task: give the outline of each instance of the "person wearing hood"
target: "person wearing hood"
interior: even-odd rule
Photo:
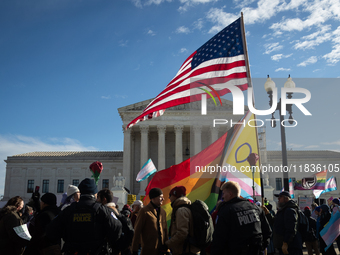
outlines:
[[[29,225],[29,231],[32,237],[25,251],[24,255],[33,254],[31,255],[40,254],[44,254],[47,250],[49,253],[53,249],[56,251],[60,251],[60,244],[58,241],[54,242],[47,239],[46,234],[47,225],[52,222],[53,219],[59,214],[60,210],[56,205],[57,201],[55,194],[50,193],[46,193],[41,197],[40,206],[40,210],[34,217],[33,223]]]
[[[67,196],[61,208],[61,210],[63,210],[68,206],[74,202],[79,202],[80,196],[80,191],[77,186],[71,185],[69,185],[67,191],[66,196]]]
[[[0,211],[0,254],[4,254],[19,255],[23,254],[24,248],[28,243],[28,241],[19,237],[16,233],[13,228],[24,224],[18,212],[23,208],[24,204],[23,200],[19,195],[10,199],[6,204]]]
[[[193,236],[193,220],[191,212],[189,208],[182,206],[185,205],[190,205],[191,201],[186,197],[186,188],[183,186],[176,186],[170,191],[169,196],[173,210],[171,216],[171,222],[169,231],[170,235],[170,239],[165,242],[166,246],[172,250],[172,255],[186,254],[190,252],[190,254],[199,254],[200,250],[196,247],[185,242],[188,240],[188,235]]]
[[[325,249],[327,246],[323,239],[320,235],[320,233],[329,221],[331,217],[331,212],[329,206],[325,204],[324,204],[322,205],[321,205],[319,210],[320,210],[319,216],[320,218],[320,228],[318,229],[319,233],[320,250],[323,255],[336,255],[336,253],[333,245],[332,243],[326,252]]]
[[[273,233],[274,233],[273,237],[274,247],[279,250],[280,255],[284,254],[297,255],[302,255],[302,238],[298,231],[298,212],[299,208],[295,201],[292,200],[290,193],[286,191],[282,191],[278,196],[278,205],[279,209],[274,220]]]

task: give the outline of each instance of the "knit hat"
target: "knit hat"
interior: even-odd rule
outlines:
[[[315,211],[320,212],[321,206],[319,206],[315,208]]]
[[[159,188],[152,188],[149,192],[149,198],[152,199],[157,197],[163,194],[162,190]]]
[[[129,204],[126,204],[124,205],[122,210],[127,210],[131,212],[132,212],[132,210]]]
[[[133,202],[132,206],[135,205],[142,207],[143,207],[143,202],[141,200],[137,200]]]
[[[92,179],[87,178],[82,181],[81,182],[78,187],[81,194],[94,194],[98,193],[98,190],[94,180]]]
[[[304,208],[304,211],[309,210],[311,209],[307,206]]]
[[[175,196],[177,198],[181,197],[186,195],[186,188],[183,186],[177,186],[172,189],[171,190],[169,194],[169,196]]]
[[[46,193],[41,197],[41,201],[45,203],[45,204],[52,205],[56,205],[57,201],[57,199],[55,195],[56,194],[50,193]]]
[[[78,192],[80,192],[78,188],[79,187],[77,187],[73,185],[69,185],[67,191],[67,196],[70,196]]]
[[[338,205],[340,204],[340,203],[339,199],[336,198],[332,200],[332,202]]]

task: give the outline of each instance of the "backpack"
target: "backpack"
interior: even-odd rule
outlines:
[[[188,236],[188,240],[189,244],[193,245],[203,251],[212,242],[212,238],[214,230],[213,223],[211,216],[208,210],[208,206],[201,200],[197,200],[190,205],[183,205],[179,207],[186,207],[190,209],[192,215],[193,221],[193,228],[194,236]],[[185,250],[186,246],[184,249]]]
[[[122,225],[122,232],[121,236],[117,241],[117,245],[114,250],[123,251],[124,251],[131,246],[133,237],[134,235],[134,229],[131,220],[122,214],[118,214],[120,215],[116,215]]]
[[[309,231],[309,221],[306,215],[299,209],[297,209],[298,219],[298,228],[297,230],[300,234],[303,242],[307,239]]]

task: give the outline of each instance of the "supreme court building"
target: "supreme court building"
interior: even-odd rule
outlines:
[[[95,161],[103,162],[104,169],[99,179],[98,188],[115,188],[115,178],[124,178],[124,185],[131,194],[143,195],[148,182],[144,181],[140,183],[135,181],[137,175],[144,163],[151,158],[158,170],[166,169],[187,159],[204,149],[219,138],[229,129],[231,125],[219,125],[212,127],[213,119],[226,119],[235,124],[239,118],[232,115],[232,102],[222,98],[223,106],[215,105],[210,99],[208,103],[208,114],[202,117],[200,101],[167,109],[162,116],[141,122],[128,129],[124,127],[142,112],[152,99],[119,108],[118,111],[122,120],[122,132],[124,132],[124,151],[106,151],[42,152],[28,152],[24,154],[7,156],[7,160],[4,200],[19,195],[27,201],[31,196],[35,186],[40,186],[40,193],[51,192],[57,194],[65,193],[69,184],[78,185],[81,180],[92,175],[88,166]],[[340,153],[332,151],[288,151],[288,163],[298,166],[308,164],[320,164],[334,167],[328,174],[328,178],[332,176],[340,178],[340,173],[335,171],[335,166],[340,163]],[[259,128],[258,133],[261,161],[262,165],[275,166],[282,165],[281,151],[266,151],[265,128]],[[274,194],[279,193],[283,186],[283,175],[281,171],[263,174],[264,179],[265,195],[271,200]],[[289,177],[298,180],[313,174],[298,170],[290,173]],[[340,197],[339,190],[322,194],[321,198]],[[312,191],[296,191],[295,196],[312,196]]]

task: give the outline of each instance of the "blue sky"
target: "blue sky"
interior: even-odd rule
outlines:
[[[340,26],[340,2],[336,0],[295,0],[291,1],[273,0],[236,0],[232,1],[210,0],[134,0],[88,1],[42,0],[32,1],[4,0],[0,3],[0,112],[1,116],[0,139],[0,195],[3,189],[6,165],[3,161],[7,156],[34,151],[93,150],[123,150],[122,124],[117,108],[154,97],[162,90],[175,75],[185,59],[221,29],[239,17],[242,10],[244,17],[247,43],[252,78],[262,78],[254,81],[256,101],[260,107],[267,107],[268,99],[263,87],[267,73],[273,78],[285,78],[276,82],[280,88],[290,73],[297,86],[309,89],[313,97],[305,106],[314,116],[305,116],[296,110],[293,115],[299,122],[298,126],[287,130],[288,149],[323,149],[340,150],[340,140],[337,129],[339,113],[337,99],[339,94]],[[280,150],[280,139],[279,128],[273,129],[267,126],[267,148],[273,150]]]

